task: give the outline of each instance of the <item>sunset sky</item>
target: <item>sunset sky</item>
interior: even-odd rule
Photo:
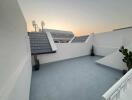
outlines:
[[[39,26],[42,19],[45,22],[46,26],[45,25],[46,28],[62,30],[73,31],[74,34],[77,35],[85,35],[93,32],[97,33],[98,32],[110,31],[115,28],[119,28],[123,27],[132,26],[132,0],[19,0],[19,2],[27,22],[28,31],[33,31],[32,22],[32,20],[36,20]]]

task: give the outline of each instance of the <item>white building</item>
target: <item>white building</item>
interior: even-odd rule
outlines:
[[[58,30],[52,29],[45,29],[45,31],[50,32],[50,33],[52,36],[55,43],[68,43],[74,36],[73,32],[69,31]]]

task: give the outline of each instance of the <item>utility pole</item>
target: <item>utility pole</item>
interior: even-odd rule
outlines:
[[[43,21],[41,21],[42,32],[43,32],[45,24],[45,22]]]
[[[37,25],[35,20],[32,21],[32,26],[34,27],[35,31],[36,33],[37,31],[38,25]]]

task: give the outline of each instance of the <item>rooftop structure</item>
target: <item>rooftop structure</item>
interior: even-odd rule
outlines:
[[[38,32],[40,33],[36,32],[31,32],[33,33],[28,33],[29,35],[30,40],[31,50],[32,55],[36,55],[41,54],[52,53],[56,51],[54,49],[53,51],[50,43],[50,42],[48,38],[48,34],[47,36],[46,32]]]

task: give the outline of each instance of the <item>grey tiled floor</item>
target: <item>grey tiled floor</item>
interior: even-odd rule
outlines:
[[[122,75],[123,74],[119,71],[103,66],[97,64],[94,62],[102,57],[100,57],[94,56],[96,57],[84,56],[86,57],[82,57],[66,60],[57,62],[46,64],[41,65],[41,67],[39,71],[35,72],[33,72],[31,85],[30,100],[102,100],[102,95],[119,79]]]

